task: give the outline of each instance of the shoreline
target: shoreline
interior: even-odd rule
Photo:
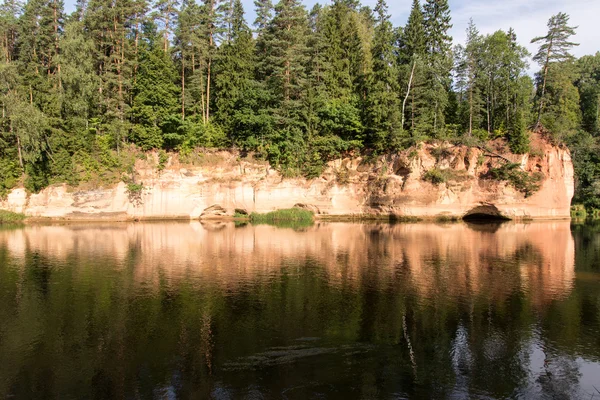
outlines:
[[[575,220],[571,217],[525,217],[503,218],[479,218],[472,220],[466,219],[462,216],[401,216],[390,214],[328,215],[316,214],[313,222],[341,223],[345,222],[364,223],[372,222],[377,223],[457,223],[461,222],[472,223],[505,223],[509,222],[526,223],[535,222],[570,221]],[[213,216],[201,218],[193,218],[186,216],[175,216],[153,217],[125,218],[93,217],[28,217],[17,223],[29,225],[57,224],[66,223],[72,224],[87,223],[140,223],[163,222],[246,222],[251,223],[250,218],[242,218],[231,216]],[[294,222],[285,220],[281,222]],[[14,223],[9,223],[8,225],[14,225]]]

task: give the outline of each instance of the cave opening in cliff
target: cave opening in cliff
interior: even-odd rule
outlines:
[[[498,222],[510,220],[510,219],[503,215],[497,207],[490,204],[478,206],[468,211],[462,218],[464,221],[475,222],[481,221],[485,222],[496,221]]]

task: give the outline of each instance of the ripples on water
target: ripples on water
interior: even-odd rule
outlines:
[[[39,226],[0,230],[0,398],[214,398],[219,399],[406,398],[600,398],[600,227],[585,225],[572,226],[567,222],[489,225],[445,224],[321,224],[299,229],[197,222],[187,223]]]

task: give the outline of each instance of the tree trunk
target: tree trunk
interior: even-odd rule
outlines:
[[[490,133],[491,124],[490,117],[490,98],[491,92],[490,94],[491,88],[490,78],[488,76],[488,88],[486,96],[486,104],[487,124],[487,132]]]
[[[535,130],[539,129],[541,119],[541,115],[543,110],[543,106],[546,86],[547,75],[549,66],[549,62],[553,43],[553,39],[551,39],[548,47],[547,54],[544,66],[543,81],[542,90],[540,98],[540,103],[538,111],[538,115],[537,120],[535,126]]]
[[[54,0],[54,8],[53,12],[54,20],[55,47],[55,57],[59,58],[58,57],[59,51],[59,44],[58,21],[58,16],[57,11],[58,7],[57,0]],[[60,75],[61,69],[60,63],[57,62],[56,68],[57,68],[58,83],[58,87],[62,89],[62,84]]]
[[[7,34],[5,33],[3,37],[3,41],[4,49],[5,62],[8,64],[10,60],[9,55],[9,43]]]
[[[233,1],[231,0],[229,0],[229,7],[228,26],[228,41],[229,43],[232,39],[232,28],[233,8]]]
[[[415,99],[414,90],[411,95],[411,129],[414,130],[415,124]]]
[[[22,171],[23,174],[25,174],[25,170],[24,165],[22,153],[22,148],[19,136],[17,135],[16,135],[18,151],[19,161]],[[10,124],[10,131],[12,134],[13,130],[12,121]]]
[[[284,97],[286,101],[289,101],[290,96],[289,92],[290,82],[290,64],[289,60],[286,60],[285,76],[285,80]]]
[[[138,63],[139,41],[139,16],[140,15],[136,16],[136,25],[134,43],[134,49],[135,61],[133,69],[133,81],[134,85],[135,85],[137,81]]]
[[[208,123],[210,116],[210,97],[211,75],[211,64],[212,60],[210,59],[209,59],[207,67],[207,78],[206,99],[206,114],[205,123]]]
[[[435,103],[434,114],[434,136],[438,135],[437,134],[437,115],[438,111],[437,107],[437,99]]]
[[[407,91],[406,95],[404,98],[402,105],[402,113],[401,124],[401,128],[404,129],[405,117],[405,106],[408,98],[410,94],[412,82],[414,74],[416,64],[416,60],[414,60],[409,79]]]
[[[510,100],[510,72],[507,77],[506,84],[506,125],[505,127],[508,131],[510,124],[510,112],[509,114],[510,108],[510,104],[509,106]]]
[[[206,83],[207,81],[206,90],[206,104],[205,117],[204,122],[207,123],[209,122],[210,114],[210,98],[211,76],[211,71],[212,57],[211,53],[213,45],[213,33],[212,30],[209,34],[208,60],[207,67],[207,72]],[[210,7],[213,7],[212,2]],[[211,13],[212,15],[212,8]]]
[[[469,87],[469,126],[468,135],[472,137],[472,131],[473,111],[473,84],[471,83]]]
[[[489,131],[490,133],[494,130],[495,126],[495,118],[494,112],[496,103],[495,100],[496,96],[495,91],[495,87],[494,80],[490,78],[490,89],[491,97],[490,118],[490,126]]]
[[[164,53],[166,54],[168,51],[168,42],[169,26],[170,20],[169,16],[170,12],[170,6],[168,6],[165,18],[165,23],[164,42]]]
[[[184,58],[182,55],[181,81],[182,90],[181,99],[181,104],[182,120],[186,119],[185,118],[185,65]]]
[[[490,133],[490,111],[489,104],[490,106],[489,93],[486,98],[486,105],[487,123],[487,132]]]

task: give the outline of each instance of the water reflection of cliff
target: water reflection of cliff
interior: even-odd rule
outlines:
[[[456,224],[365,224],[323,223],[298,231],[264,225],[235,227],[231,224],[217,223],[207,225],[194,222],[109,225],[32,226],[17,230],[0,231],[0,245],[19,258],[36,251],[58,261],[76,257],[80,259],[106,259],[122,267],[133,266],[133,275],[138,285],[154,287],[159,279],[175,282],[184,279],[194,282],[208,283],[234,290],[245,282],[273,279],[287,265],[305,265],[306,261],[314,261],[322,268],[318,271],[329,284],[352,287],[366,285],[381,288],[399,281],[416,289],[419,296],[425,299],[442,294],[453,297],[466,297],[479,294],[501,298],[516,287],[528,292],[534,303],[541,304],[569,294],[574,276],[574,243],[568,222],[553,222],[522,224],[507,223],[499,226]]]

